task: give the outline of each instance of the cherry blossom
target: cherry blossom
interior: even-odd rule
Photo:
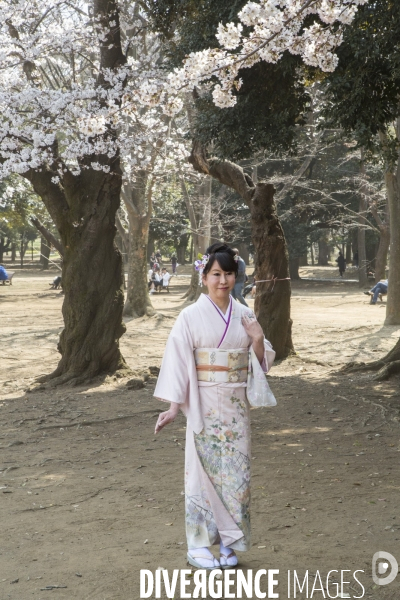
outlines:
[[[359,5],[365,4],[368,0],[261,0],[257,2],[249,1],[238,14],[239,23],[220,24],[216,36],[221,48],[192,53],[186,59],[182,67],[174,70],[169,79],[172,88],[178,91],[184,87],[191,88],[211,79],[218,80],[214,83],[213,100],[218,107],[231,107],[237,102],[233,90],[240,87],[239,72],[241,68],[249,68],[261,60],[275,64],[285,51],[301,56],[305,64],[321,68],[324,71],[333,71],[337,64],[336,48],[342,41],[343,28],[351,23]],[[313,22],[308,26],[304,26],[305,17],[314,16]],[[243,35],[243,25],[250,29],[250,33]]]

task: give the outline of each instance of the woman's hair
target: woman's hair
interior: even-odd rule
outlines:
[[[211,269],[215,261],[217,261],[223,271],[230,272],[234,272],[236,277],[238,272],[238,263],[233,259],[236,255],[233,249],[225,244],[220,242],[216,242],[207,248],[206,254],[209,255],[209,259],[203,271],[203,275],[207,275]]]

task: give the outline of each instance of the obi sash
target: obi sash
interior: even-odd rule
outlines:
[[[198,381],[224,383],[247,383],[249,366],[249,352],[247,348],[225,350],[217,348],[199,348],[194,351],[195,362]]]
[[[250,404],[254,407],[269,406],[276,406],[276,400],[270,388],[264,372],[251,346],[250,350],[246,348],[233,349],[225,350],[217,348],[199,348],[194,350],[194,355],[198,382],[232,383],[246,384],[247,388],[246,394]]]

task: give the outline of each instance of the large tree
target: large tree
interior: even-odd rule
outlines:
[[[115,214],[120,201],[121,177],[119,151],[115,145],[116,129],[106,115],[111,107],[119,108],[125,77],[119,74],[126,61],[122,48],[118,7],[112,0],[94,0],[91,7],[77,1],[57,4],[50,2],[15,2],[1,5],[1,43],[4,50],[1,60],[0,98],[1,106],[1,174],[18,173],[30,182],[35,192],[43,201],[58,231],[65,250],[62,275],[65,294],[63,309],[65,327],[61,334],[58,348],[62,356],[58,367],[49,377],[59,382],[70,380],[79,381],[101,373],[113,372],[126,366],[119,348],[119,339],[125,330],[122,320],[123,298],[121,256],[114,243],[115,229]]]
[[[160,157],[160,135],[164,140],[169,137],[168,121],[182,105],[178,98],[169,99],[162,71],[152,55],[140,51],[146,42],[139,3],[121,3],[116,0],[91,0],[90,4],[79,0],[55,3],[50,0],[17,0],[12,3],[0,3],[0,42],[3,49],[0,73],[0,178],[15,172],[28,180],[45,205],[58,231],[64,251],[62,276],[65,294],[63,313],[65,325],[58,347],[62,357],[56,370],[49,377],[57,382],[85,380],[98,374],[127,369],[119,348],[119,339],[125,330],[122,320],[124,301],[121,256],[115,244],[116,218],[123,181],[130,194],[131,204],[140,212],[146,202],[147,184],[158,156],[165,165],[165,157]],[[130,254],[136,249],[134,256],[138,269],[130,272],[131,285],[128,291],[140,291],[134,311],[138,314],[148,306],[145,273],[145,248],[147,228],[133,212],[133,226]]]
[[[337,69],[325,81],[326,93],[329,101],[325,113],[327,120],[332,124],[337,124],[354,134],[365,153],[382,160],[387,192],[390,220],[390,257],[389,284],[386,319],[385,325],[400,325],[400,116],[400,12],[398,3],[391,0],[372,0],[360,8],[351,28],[346,31],[343,43],[338,51],[339,61]],[[393,372],[400,370],[400,339],[393,350],[383,359],[367,366],[371,369],[380,370],[377,377],[383,379]]]

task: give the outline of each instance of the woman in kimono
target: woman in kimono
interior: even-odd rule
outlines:
[[[181,408],[187,418],[185,466],[185,507],[188,550],[187,559],[191,565],[202,569],[230,568],[238,565],[235,550],[244,551],[250,547],[250,437],[249,402],[255,406],[275,405],[276,401],[269,389],[265,374],[272,365],[275,355],[252,311],[232,299],[230,293],[234,286],[238,267],[233,250],[224,244],[216,243],[208,248],[207,253],[197,265],[203,283],[208,289],[208,295],[201,294],[197,302],[182,311],[169,335],[154,396],[171,404],[169,409],[159,415],[155,429],[156,433],[175,419]],[[220,560],[215,559],[208,547],[220,543]]]

